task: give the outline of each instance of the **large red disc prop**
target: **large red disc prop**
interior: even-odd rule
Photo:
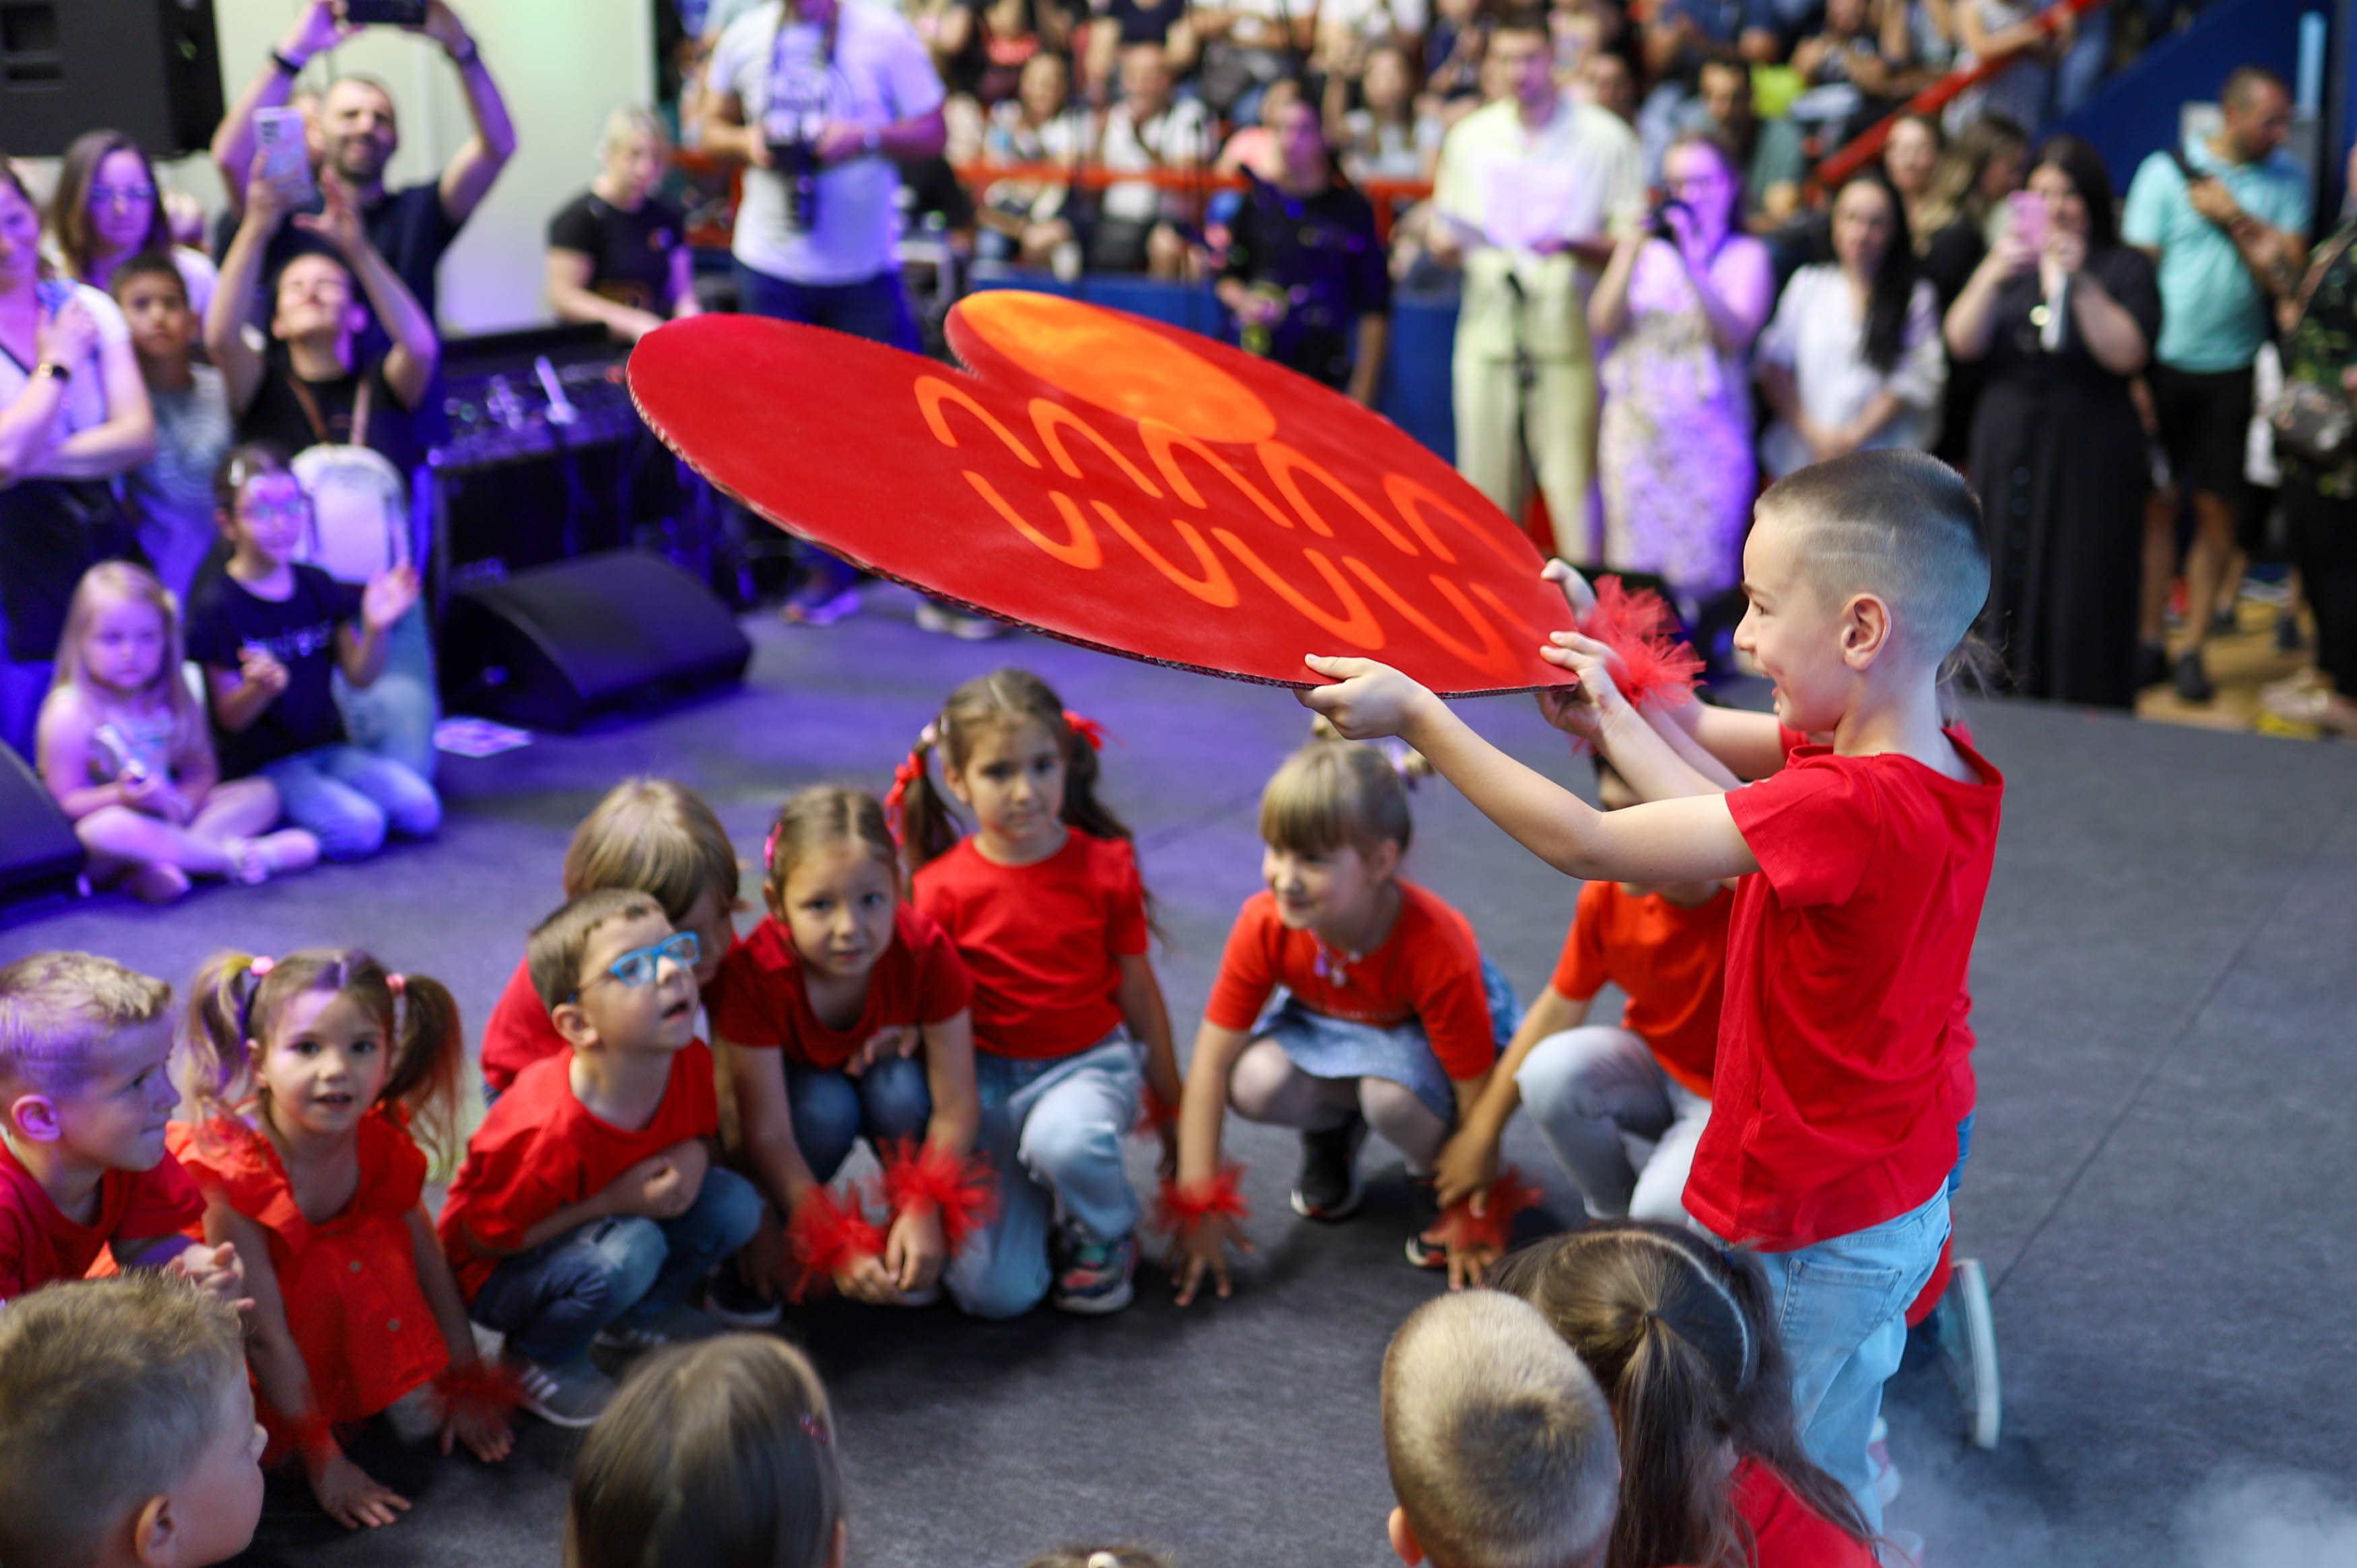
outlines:
[[[997,290],[964,299],[948,317],[949,343],[973,374],[834,332],[743,316],[707,316],[665,327],[640,342],[629,363],[632,394],[653,430],[706,478],[774,522],[880,575],[1079,644],[1213,673],[1294,686],[1318,683],[1301,660],[1310,651],[1362,655],[1392,663],[1441,693],[1469,694],[1566,683],[1569,676],[1537,656],[1545,632],[1570,625],[1569,611],[1525,537],[1451,469],[1389,423],[1310,381],[1206,338],[1127,315],[1052,296]]]

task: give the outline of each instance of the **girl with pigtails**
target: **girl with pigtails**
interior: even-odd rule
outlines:
[[[467,1058],[456,1001],[438,981],[393,972],[362,950],[307,950],[278,960],[232,952],[209,961],[195,982],[184,1029],[195,1124],[174,1124],[169,1145],[205,1194],[204,1239],[237,1243],[253,1302],[249,1356],[273,1456],[298,1456],[319,1505],[348,1528],[387,1525],[411,1505],[344,1455],[337,1430],[383,1413],[405,1437],[438,1431],[444,1454],[461,1442],[482,1461],[502,1459],[512,1442],[505,1415],[514,1400],[501,1375],[479,1360],[462,1297],[421,1198],[431,1153],[438,1158],[457,1147]]]
[[[1123,1173],[1121,1148],[1143,1097],[1162,1136],[1165,1169],[1176,1159],[1172,1116],[1181,1096],[1167,1009],[1148,957],[1149,913],[1126,826],[1098,800],[1100,733],[1033,673],[1008,668],[957,688],[898,773],[891,800],[918,908],[953,940],[974,980],[972,1015],[981,1116],[979,1146],[1000,1176],[998,1214],[950,1265],[945,1283],[965,1310],[987,1318],[1020,1315],[1047,1295],[1059,1309],[1084,1315],[1117,1312],[1132,1300],[1140,1203]],[[974,813],[974,831],[967,835],[952,802]],[[941,784],[929,772],[933,751],[941,753]]]

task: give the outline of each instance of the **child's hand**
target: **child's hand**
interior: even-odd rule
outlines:
[[[325,1511],[349,1529],[379,1528],[392,1523],[412,1505],[404,1498],[375,1480],[339,1451],[310,1472],[309,1480],[314,1495]]]
[[[922,1045],[921,1032],[914,1026],[889,1026],[878,1030],[856,1049],[842,1069],[847,1077],[857,1078],[877,1062],[895,1056],[904,1058],[914,1057]]]
[[[835,1288],[845,1297],[871,1305],[888,1305],[902,1304],[900,1291],[894,1275],[881,1258],[870,1255],[858,1258],[845,1269],[831,1275]]]
[[[1324,715],[1345,738],[1358,740],[1401,735],[1433,698],[1428,690],[1394,669],[1366,659],[1307,656],[1305,664],[1318,674],[1334,677],[1337,683],[1296,691],[1303,705]]]
[[[1448,1140],[1437,1159],[1435,1170],[1437,1201],[1444,1208],[1476,1194],[1485,1194],[1500,1175],[1500,1152],[1497,1139],[1475,1128],[1462,1127]]]
[[[1559,558],[1551,558],[1542,569],[1542,578],[1558,585],[1575,617],[1586,616],[1596,606],[1597,598],[1594,589],[1582,574]]]
[[[318,182],[325,205],[318,214],[296,214],[293,224],[328,242],[349,262],[356,262],[368,243],[352,188],[331,169],[322,169]]]
[[[364,590],[361,607],[363,624],[371,632],[386,633],[416,602],[421,589],[414,568],[405,564],[392,568],[369,583]]]
[[[1549,662],[1573,671],[1578,678],[1577,686],[1543,689],[1536,694],[1541,711],[1550,725],[1592,745],[1598,742],[1606,719],[1627,705],[1609,670],[1613,654],[1606,645],[1575,631],[1550,633],[1549,644],[1541,650],[1541,656]]]
[[[123,804],[145,814],[160,817],[167,817],[169,798],[175,794],[167,779],[134,767],[125,770],[116,782]]]
[[[1181,1228],[1175,1238],[1168,1262],[1177,1285],[1175,1304],[1183,1308],[1194,1300],[1207,1274],[1214,1281],[1217,1297],[1226,1299],[1233,1293],[1225,1250],[1231,1244],[1241,1253],[1251,1253],[1254,1249],[1234,1219],[1222,1213],[1205,1216],[1200,1222]]]
[[[1477,1243],[1462,1248],[1451,1244],[1446,1248],[1450,1291],[1457,1291],[1477,1287],[1482,1284],[1501,1256],[1499,1249],[1485,1244]]]
[[[937,1283],[947,1262],[947,1248],[939,1213],[929,1209],[923,1212],[904,1214],[896,1218],[888,1232],[882,1266],[902,1296],[926,1291]]]
[[[253,1304],[244,1296],[244,1270],[233,1244],[225,1241],[214,1246],[196,1244],[185,1248],[165,1265],[165,1271],[189,1281],[200,1290],[228,1303],[242,1312]]]
[[[260,688],[274,697],[286,690],[290,675],[285,665],[267,650],[254,645],[246,645],[239,650],[241,684]]]
[[[513,1435],[506,1414],[478,1402],[456,1402],[440,1429],[440,1452],[447,1457],[460,1442],[480,1461],[493,1464],[505,1458],[513,1447]]]
[[[617,1214],[662,1219],[676,1218],[693,1205],[709,1161],[699,1142],[692,1140],[637,1163],[618,1177],[612,1187]]]
[[[274,182],[264,176],[268,155],[258,150],[250,164],[245,197],[245,222],[255,225],[263,234],[274,233],[283,220],[288,205],[285,195]]]

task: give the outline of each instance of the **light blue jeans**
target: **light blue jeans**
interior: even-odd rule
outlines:
[[[1802,1441],[1812,1457],[1849,1490],[1872,1530],[1880,1530],[1882,1513],[1867,1450],[1886,1380],[1900,1367],[1906,1338],[1905,1312],[1928,1282],[1950,1229],[1949,1193],[1945,1184],[1921,1206],[1885,1223],[1788,1252],[1758,1254],[1766,1273],[1790,1369]]]
[[[412,837],[429,837],[439,828],[443,809],[432,786],[403,764],[348,744],[316,748],[270,762],[258,771],[279,788],[287,823],[312,832],[320,841],[322,854],[332,860],[362,858],[380,850],[390,830]]]
[[[924,1138],[932,1110],[924,1066],[918,1060],[893,1056],[877,1061],[856,1079],[841,1071],[787,1067],[787,1090],[795,1143],[819,1183],[830,1183],[863,1133],[878,1152],[894,1140]]]
[[[1123,1172],[1122,1141],[1136,1119],[1143,1078],[1141,1047],[1121,1027],[1096,1045],[1069,1057],[1026,1061],[978,1051],[975,1056],[981,1112],[978,1144],[998,1174],[1000,1214],[992,1226],[972,1237],[944,1274],[944,1284],[960,1308],[980,1318],[1005,1318],[1026,1313],[1046,1296],[1051,1281],[1050,1230],[1059,1221],[1102,1243],[1129,1236],[1138,1222],[1141,1204]]]
[[[339,670],[334,676],[334,693],[352,745],[400,764],[429,784],[436,776],[437,759],[433,736],[440,714],[433,649],[422,603],[406,613],[388,633],[385,662],[376,680],[363,689],[349,685]]]

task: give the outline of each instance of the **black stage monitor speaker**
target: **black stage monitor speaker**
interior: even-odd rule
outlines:
[[[617,551],[525,571],[500,582],[470,585],[453,593],[444,612],[438,652],[444,697],[452,708],[532,728],[567,730],[638,708],[667,703],[742,679],[753,646],[722,604],[702,584],[658,556]]]
[[[84,851],[72,827],[41,781],[11,747],[0,744],[0,908],[71,895],[85,861]]]
[[[14,156],[58,156],[81,134],[97,127],[117,128],[137,140],[152,157],[165,158],[205,149],[224,114],[213,0],[0,0],[0,148]]]

